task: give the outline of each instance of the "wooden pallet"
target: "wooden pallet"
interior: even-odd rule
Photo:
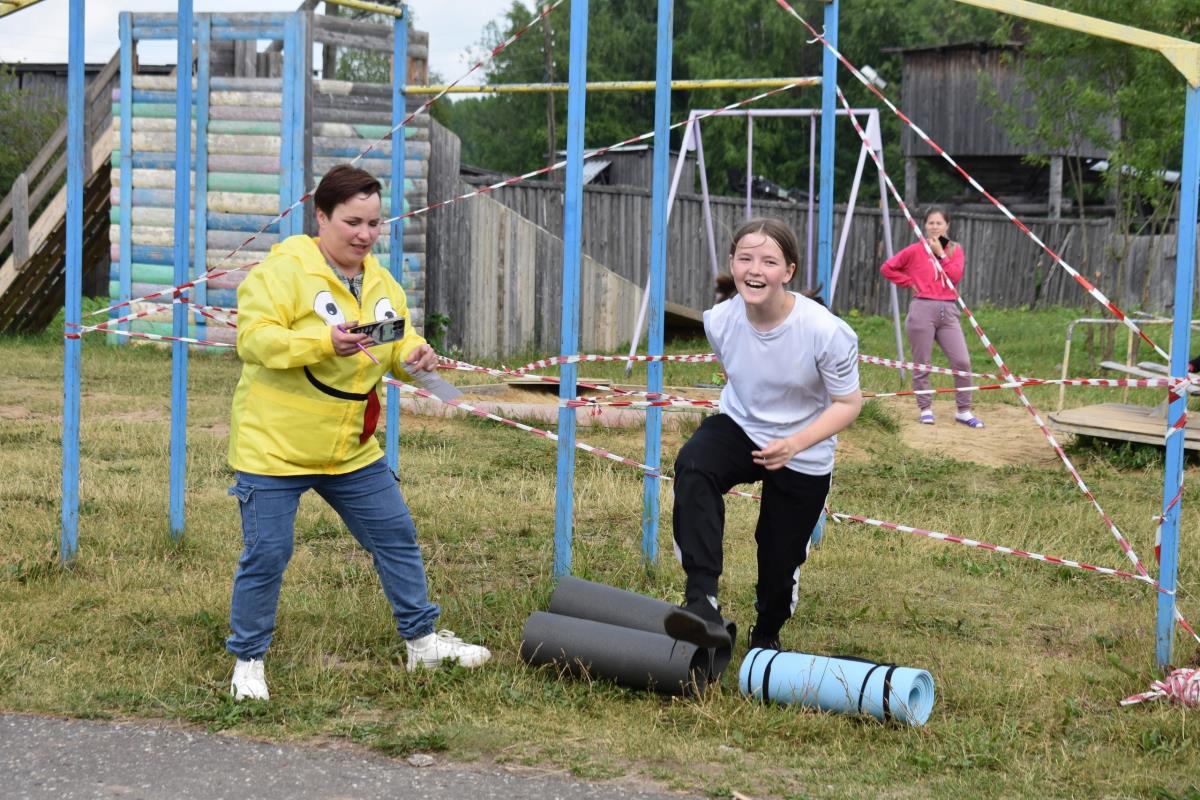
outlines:
[[[1160,407],[1115,403],[1101,404],[1065,410],[1049,414],[1050,422],[1056,429],[1076,434],[1163,446],[1165,439],[1167,420]],[[1189,415],[1185,432],[1185,449],[1200,450],[1200,415]]]

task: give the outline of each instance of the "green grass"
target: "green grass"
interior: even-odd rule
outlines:
[[[224,461],[229,404],[239,365],[229,356],[199,354],[190,359],[187,535],[175,544],[166,533],[170,354],[152,347],[112,348],[85,340],[79,557],[69,569],[58,565],[62,345],[50,335],[0,341],[0,558],[0,709],[97,718],[156,717],[281,741],[337,736],[395,756],[422,750],[457,760],[557,768],[586,780],[629,779],[712,796],[793,797],[1198,797],[1197,716],[1163,704],[1120,709],[1118,699],[1145,688],[1153,677],[1154,607],[1152,592],[1138,584],[861,526],[833,526],[802,572],[800,608],[783,633],[784,645],[807,652],[852,654],[930,669],[939,695],[929,724],[915,730],[747,701],[735,689],[744,638],[723,683],[696,700],[670,699],[525,668],[516,656],[525,618],[545,606],[552,589],[555,446],[537,437],[474,419],[403,418],[400,479],[420,531],[432,595],[444,606],[441,624],[494,649],[495,661],[482,671],[410,675],[371,565],[330,509],[310,495],[302,504],[268,669],[273,699],[269,704],[234,704],[225,696],[232,662],[224,651],[231,577],[241,545],[236,505],[225,493],[233,478]],[[920,452],[903,444],[894,412],[875,401],[843,438],[856,455],[839,462],[831,504],[843,510],[1110,566],[1128,567],[1096,512],[1061,468],[988,467]],[[640,555],[641,479],[635,469],[579,454],[575,499],[574,574],[673,601],[680,600],[683,576],[671,557],[669,486],[662,493],[658,565],[646,570]],[[1082,476],[1143,557],[1151,558],[1162,479],[1156,463],[1083,446],[1076,451]],[[982,311],[979,319],[1016,373],[1056,377],[1065,326],[1080,310]],[[729,499],[723,602],[744,629],[753,619],[753,503]],[[1182,612],[1200,619],[1195,599],[1198,508],[1189,493],[1183,507]],[[642,431],[588,429],[579,439],[641,460]],[[894,355],[887,320],[851,317],[867,354]],[[683,387],[711,378],[713,365],[666,365],[666,384]],[[899,387],[893,372],[865,366],[864,384],[877,392]],[[1071,374],[1097,374],[1079,333]],[[1075,390],[1068,405],[1110,399],[1120,390]],[[1041,386],[1028,394],[1043,411],[1053,408],[1058,389]],[[617,379],[623,366],[587,364],[581,376]],[[1198,663],[1195,643],[1180,638],[1179,663]],[[666,464],[688,432],[663,434]],[[986,392],[980,405],[1017,402],[1010,392]],[[704,352],[703,341],[675,342],[674,352]],[[1142,390],[1134,401],[1157,402],[1158,394]]]

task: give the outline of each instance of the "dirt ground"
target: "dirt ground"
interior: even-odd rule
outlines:
[[[934,452],[949,458],[992,466],[1026,465],[1033,466],[1053,466],[1061,462],[1030,414],[1023,406],[1003,405],[985,405],[976,409],[978,417],[985,423],[984,429],[972,429],[954,420],[954,402],[934,403],[935,425],[924,425],[918,422],[914,400],[910,398],[880,398],[881,402],[901,421],[900,435],[908,446],[927,452]],[[1066,446],[1071,435],[1050,428],[1059,444]],[[1050,425],[1043,410],[1043,422]]]
[[[1061,462],[1024,407],[1008,405],[987,405],[980,408],[977,415],[986,423],[984,429],[971,429],[954,421],[954,402],[934,402],[936,423],[931,426],[918,423],[912,398],[880,398],[901,424],[900,435],[905,443],[915,449],[939,454],[949,458],[992,466],[1020,465],[1053,466]],[[501,415],[515,414],[528,418],[544,418],[548,424],[557,419],[557,387],[548,384],[546,388],[529,389],[500,385],[466,388],[466,400]],[[598,417],[589,416],[587,409],[580,409],[577,418],[581,425],[607,425],[640,424],[642,412],[609,408]],[[667,388],[668,392],[691,399],[715,399],[719,393],[710,389],[688,388]],[[868,457],[848,446],[840,455],[847,458]],[[1070,435],[1052,431],[1060,444],[1066,444]],[[664,415],[666,425],[678,421],[675,413]],[[446,408],[432,410],[433,414],[445,413]]]

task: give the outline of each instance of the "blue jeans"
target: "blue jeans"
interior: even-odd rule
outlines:
[[[382,459],[360,469],[340,476],[318,474],[280,477],[236,472],[236,483],[228,492],[239,500],[244,546],[233,583],[231,610],[232,635],[226,640],[227,649],[240,659],[261,658],[268,648],[275,628],[276,612],[283,575],[293,551],[295,518],[301,495],[313,488],[340,516],[356,539],[371,555],[401,636],[409,640],[432,633],[440,609],[429,601],[422,557],[413,522],[394,475]]]

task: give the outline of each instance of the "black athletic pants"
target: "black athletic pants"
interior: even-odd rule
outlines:
[[[709,416],[680,450],[675,463],[673,533],[687,578],[686,598],[689,602],[708,594],[715,597],[723,563],[722,549],[725,521],[724,494],[738,484],[762,481],[761,507],[755,532],[758,566],[756,605],[758,613],[757,630],[767,635],[775,634],[793,612],[793,592],[800,565],[805,561],[808,542],[829,490],[831,475],[810,476],[785,467],[772,472],[753,462],[751,452],[759,448],[732,419],[723,413]]]

